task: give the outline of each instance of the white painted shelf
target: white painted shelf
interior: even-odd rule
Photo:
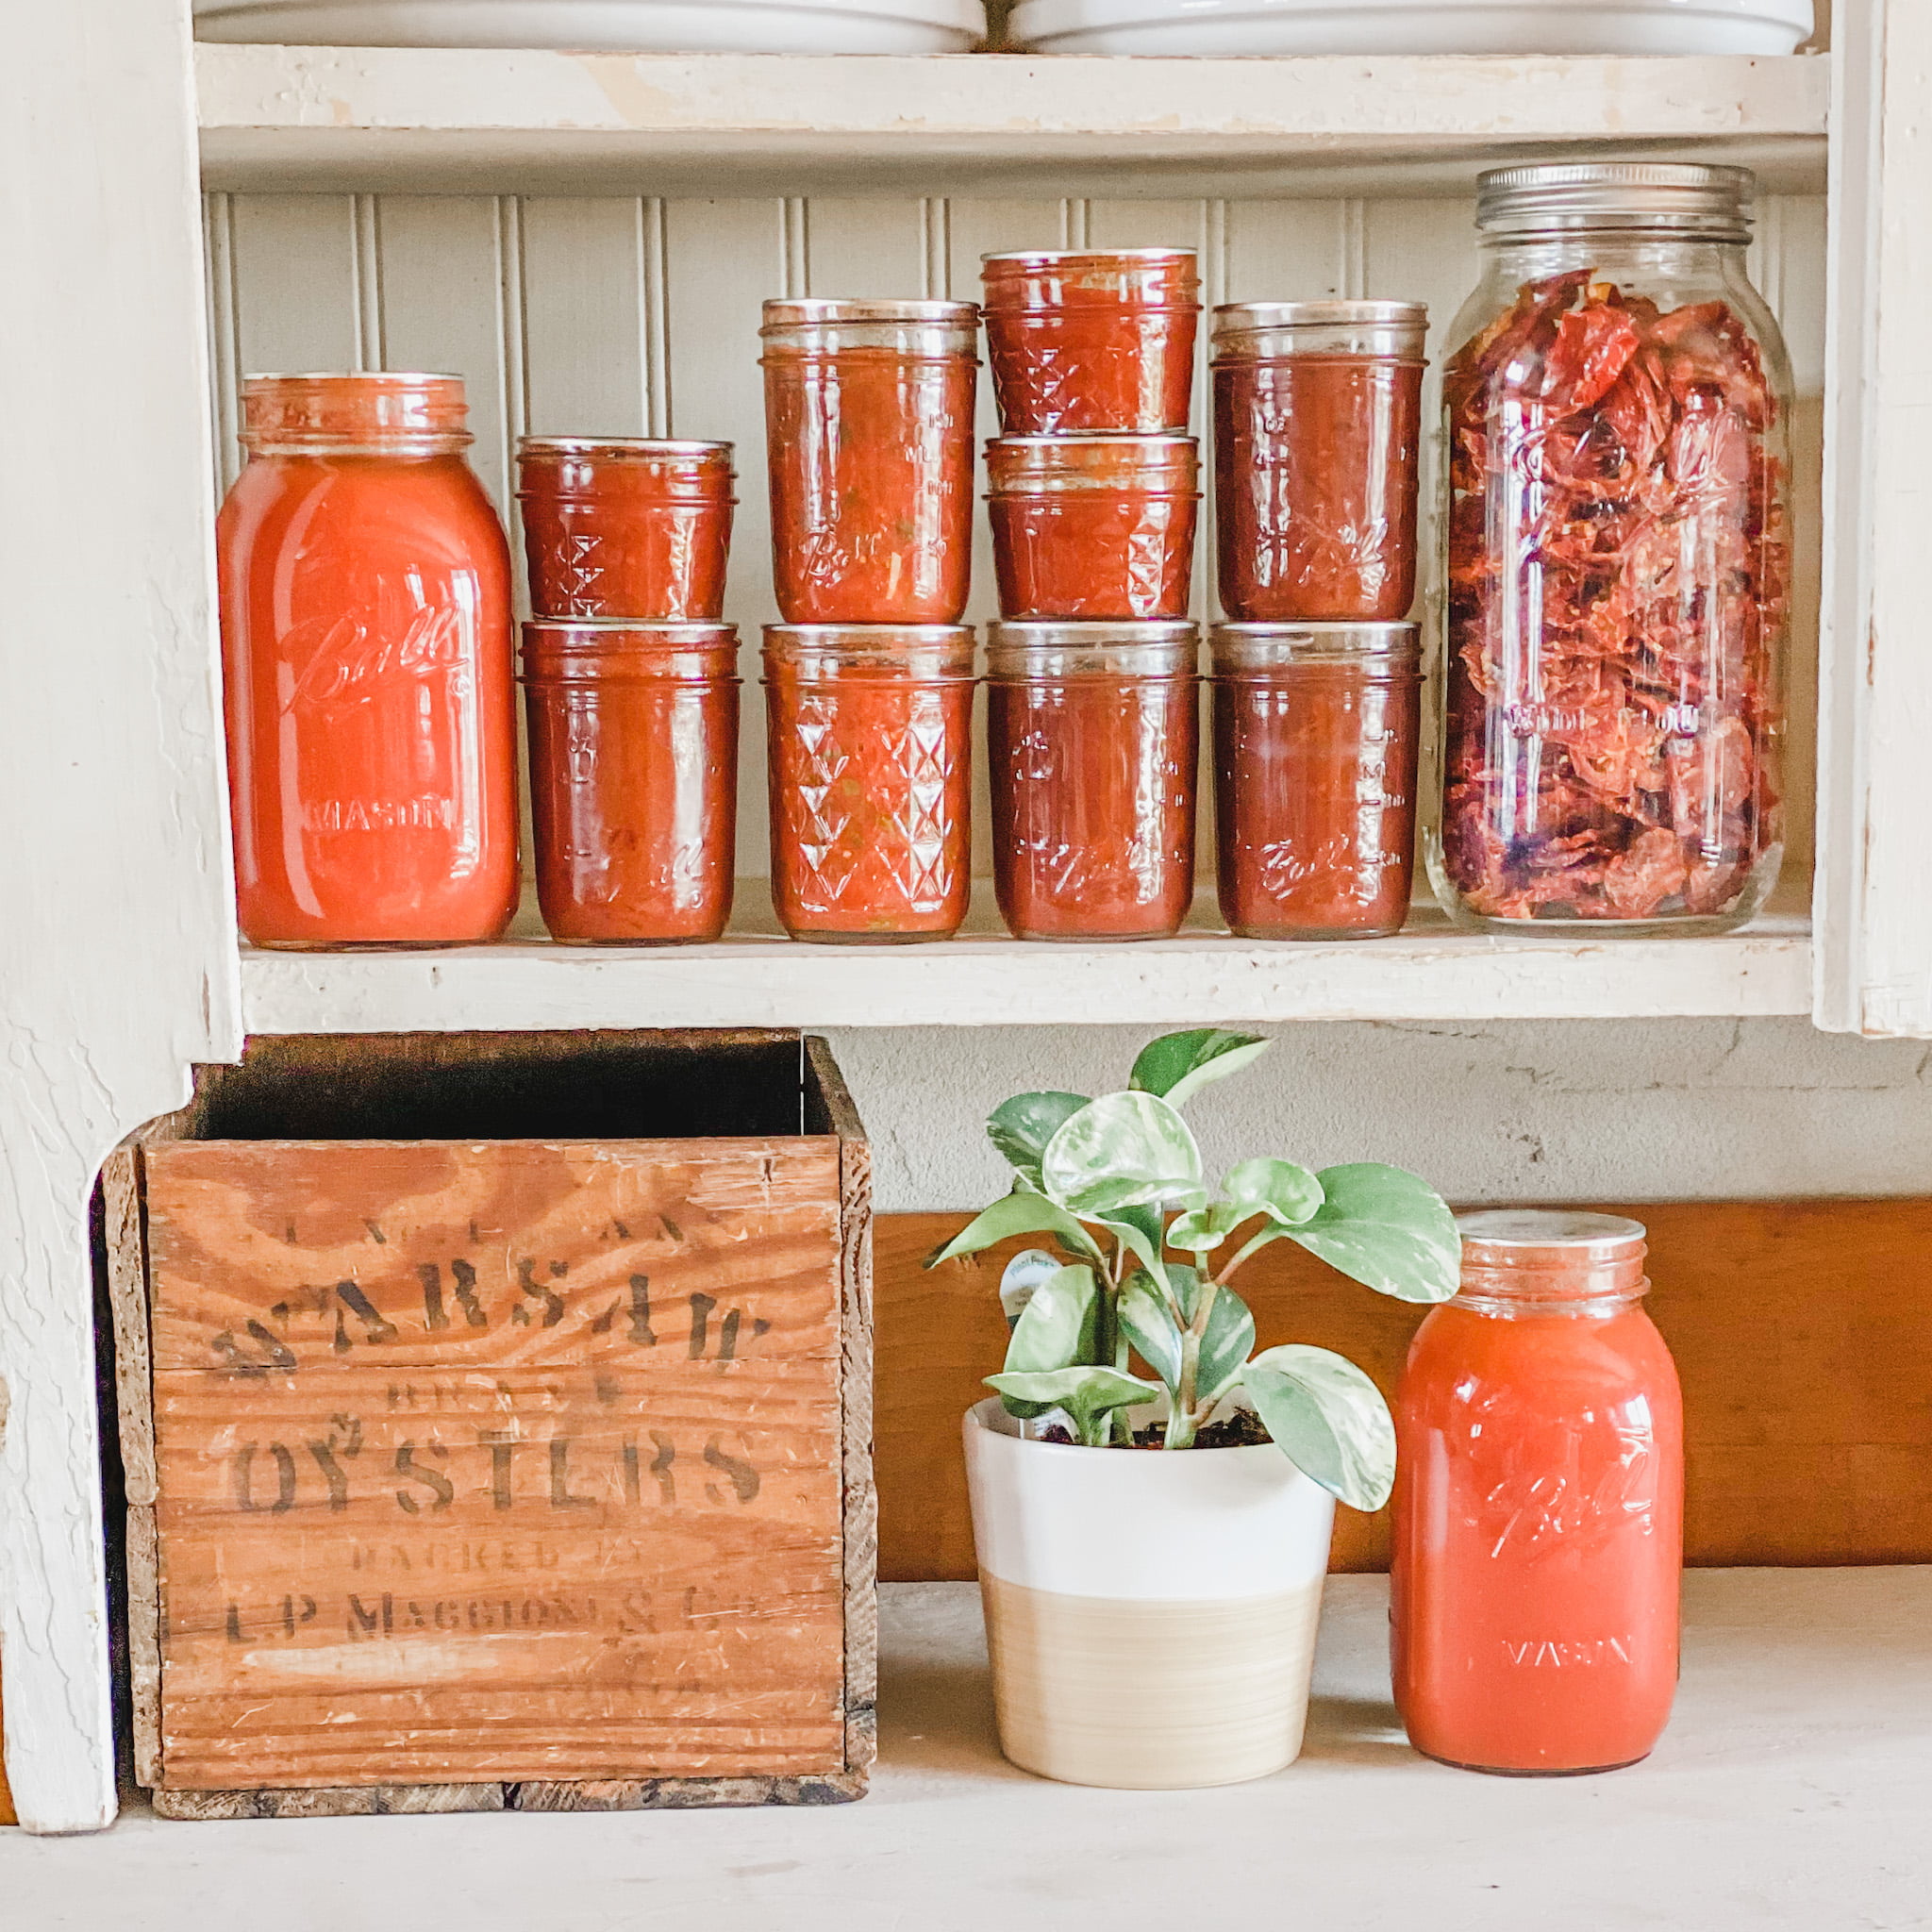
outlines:
[[[1456,933],[1438,915],[1419,918],[1400,939],[1361,942],[1261,944],[1193,930],[1171,941],[1116,945],[1047,945],[976,935],[940,944],[828,947],[750,935],[702,947],[581,950],[535,941],[435,951],[311,954],[243,951],[244,1022],[250,1034],[681,1026],[841,1027],[1247,1024],[1307,1021],[1808,1016],[1813,999],[1809,925],[1803,918],[1769,916],[1724,939],[1658,941],[1483,938]]]
[[[1563,149],[1725,156],[1758,167],[1771,190],[1808,192],[1824,185],[1830,58],[1439,58],[1185,59],[960,56],[957,57],[628,56],[516,51],[325,48],[208,44],[196,50],[204,175],[211,188],[464,192],[636,191],[645,175],[657,194],[713,190],[724,166],[740,192],[808,175],[815,187],[845,181],[873,192],[942,180],[947,193],[1076,192],[1158,173],[1164,192],[1329,194],[1466,186],[1473,161]]]

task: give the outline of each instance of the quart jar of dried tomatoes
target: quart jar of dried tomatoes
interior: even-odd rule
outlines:
[[[1449,455],[1447,678],[1442,826],[1429,857],[1437,894],[1458,924],[1492,931],[1535,924],[1647,936],[1721,933],[1751,917],[1773,890],[1782,859],[1782,683],[1791,576],[1788,497],[1791,375],[1775,323],[1745,274],[1754,178],[1742,169],[1629,162],[1504,169],[1483,176],[1478,214],[1488,275],[1453,328],[1444,387]]]

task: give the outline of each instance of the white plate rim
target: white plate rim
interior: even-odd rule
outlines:
[[[1245,19],[1291,21],[1298,13],[1337,11],[1336,0],[1023,0],[1009,22],[1008,34],[1015,42],[1083,32],[1158,25],[1180,26],[1195,22],[1227,24]],[[1449,15],[1467,10],[1516,12],[1527,20],[1549,14],[1594,15],[1607,10],[1626,14],[1634,24],[1647,16],[1659,20],[1729,20],[1801,29],[1800,40],[1810,38],[1816,27],[1815,0],[1348,0],[1352,14],[1427,10]]]
[[[643,20],[669,8],[689,10],[694,7],[805,16],[874,17],[899,22],[909,21],[983,37],[988,28],[982,0],[571,0],[572,5],[593,6],[616,18],[634,8]],[[199,20],[241,14],[272,15],[293,10],[312,11],[329,8],[358,15],[394,9],[428,15],[440,9],[444,0],[194,0],[193,14]],[[487,6],[505,14],[526,9],[534,19],[541,17],[545,0],[448,0],[451,5]]]

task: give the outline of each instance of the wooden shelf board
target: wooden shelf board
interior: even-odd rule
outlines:
[[[654,193],[714,190],[720,167],[732,170],[735,192],[800,179],[890,192],[940,176],[953,192],[1069,192],[1083,185],[1131,192],[1134,175],[1158,177],[1140,192],[1330,194],[1384,190],[1463,192],[1474,164],[1550,150],[1720,155],[1759,167],[1774,190],[1816,189],[1824,180],[1829,58],[1443,58],[1218,59],[968,57],[629,56],[520,51],[208,45],[196,50],[204,174],[211,188],[637,192],[642,170]]]

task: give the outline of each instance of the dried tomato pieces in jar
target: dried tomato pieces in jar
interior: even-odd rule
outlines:
[[[1479,217],[1491,273],[1457,326],[1444,385],[1449,458],[1447,701],[1442,831],[1431,858],[1438,891],[1452,915],[1475,927],[1555,921],[1651,932],[1721,932],[1751,916],[1771,891],[1781,861],[1782,667],[1790,592],[1787,438],[1790,379],[1775,324],[1743,272],[1753,179],[1745,170],[1636,164],[1503,170],[1484,177]]]

